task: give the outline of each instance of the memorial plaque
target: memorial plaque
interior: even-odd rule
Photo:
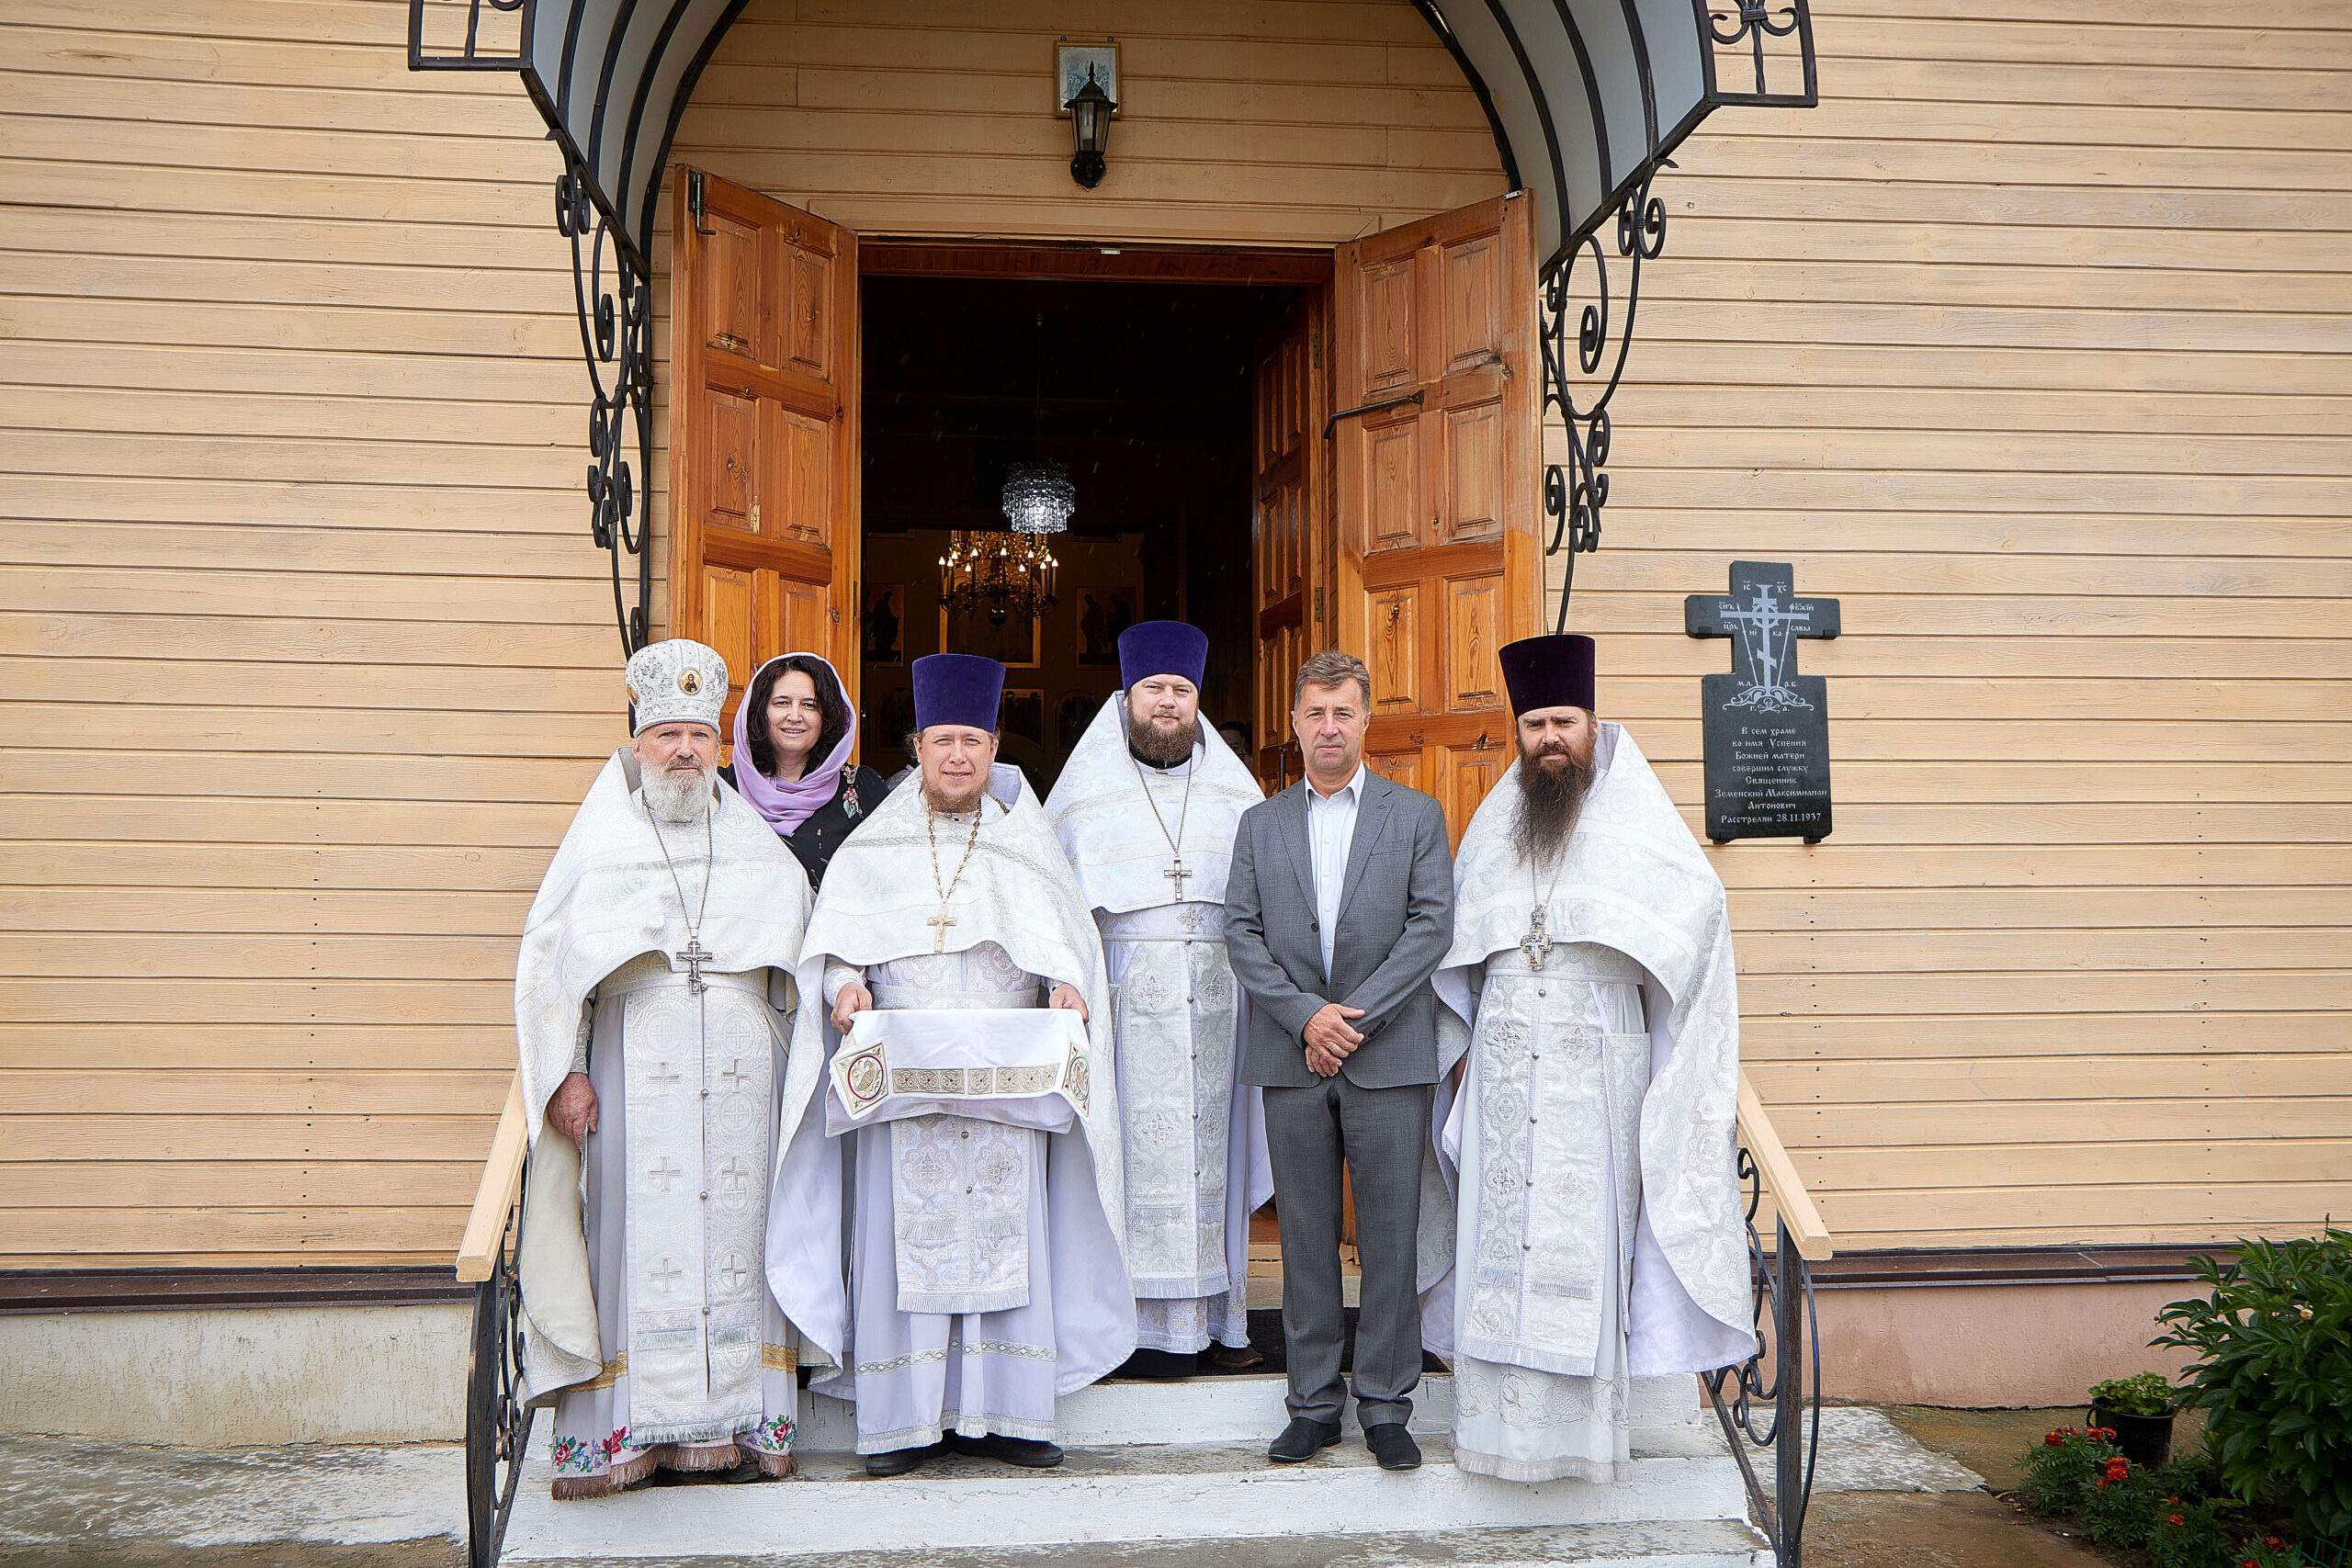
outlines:
[[[1797,837],[1817,843],[1833,830],[1826,679],[1798,674],[1796,650],[1800,638],[1835,638],[1840,631],[1838,601],[1796,597],[1790,564],[1736,561],[1731,564],[1729,595],[1688,595],[1685,631],[1693,637],[1728,637],[1733,649],[1733,670],[1702,677],[1707,835],[1717,843],[1746,838]]]

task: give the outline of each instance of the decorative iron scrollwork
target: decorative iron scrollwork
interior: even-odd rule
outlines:
[[[522,1473],[536,1412],[522,1404],[524,1334],[517,1256],[523,1215],[521,1191],[527,1190],[527,1153],[524,1179],[507,1218],[490,1277],[478,1284],[468,1379],[465,1459],[469,1568],[495,1568]]]
[[[1819,1440],[1820,1371],[1819,1331],[1810,1271],[1784,1222],[1778,1224],[1775,1250],[1765,1252],[1755,1223],[1761,1202],[1761,1172],[1745,1146],[1737,1152],[1737,1176],[1748,1188],[1746,1220],[1757,1353],[1740,1364],[1703,1374],[1702,1379],[1781,1568],[1800,1568],[1804,1527],[1814,1480]],[[1751,1446],[1771,1450],[1774,1485],[1769,1497],[1747,1450]],[[1804,1371],[1811,1367],[1811,1395],[1804,1393]],[[1773,1363],[1769,1381],[1763,1373],[1767,1358]]]
[[[1634,334],[1643,265],[1662,254],[1667,217],[1662,198],[1652,196],[1648,177],[1622,201],[1615,219],[1616,250],[1629,265],[1625,274],[1622,327],[1612,328],[1611,280],[1608,260],[1598,234],[1589,234],[1544,279],[1541,333],[1545,417],[1556,410],[1567,441],[1567,462],[1546,465],[1544,504],[1553,527],[1544,555],[1567,552],[1555,631],[1565,631],[1577,554],[1599,549],[1602,511],[1608,500],[1611,426],[1609,406],[1623,378]],[[1573,295],[1577,262],[1589,254],[1597,297],[1576,310]],[[1576,313],[1575,380],[1569,373],[1569,322]],[[1577,393],[1595,388],[1589,402],[1579,404]],[[1595,382],[1606,360],[1607,378]]]
[[[582,353],[594,391],[588,431],[591,457],[584,484],[591,505],[591,537],[608,554],[615,609],[625,660],[647,642],[651,566],[649,550],[652,458],[651,293],[650,280],[638,273],[618,243],[608,244],[608,220],[589,200],[586,173],[574,163],[555,182],[556,228],[571,243],[577,312]],[[623,555],[636,557],[635,604],[628,603],[622,578]]]

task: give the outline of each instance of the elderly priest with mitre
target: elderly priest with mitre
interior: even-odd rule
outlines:
[[[1442,1062],[1450,1071],[1436,1101],[1440,1145],[1457,1205],[1423,1204],[1424,1342],[1454,1360],[1456,1461],[1462,1469],[1514,1481],[1622,1480],[1629,1473],[1628,1380],[1721,1368],[1753,1353],[1747,1256],[1734,1163],[1738,1017],[1729,925],[1723,886],[1631,736],[1596,718],[1595,645],[1589,637],[1551,635],[1499,649],[1521,756],[1478,807],[1456,856],[1455,942],[1436,976]]]
[[[529,913],[516,968],[516,1020],[532,1149],[519,1247],[526,1398],[554,1404],[554,1497],[595,1497],[650,1479],[657,1468],[746,1481],[791,1473],[796,1337],[764,1283],[763,1267],[775,1129],[812,1095],[820,1067],[814,1058],[786,1073],[797,959],[811,899],[805,873],[768,824],[715,774],[728,670],[713,649],[678,638],[640,649],[626,666],[636,739],[606,761],[559,848]]]
[[[1250,1346],[1247,1324],[1247,1218],[1272,1192],[1261,1091],[1240,1080],[1245,1001],[1226,954],[1224,890],[1239,815],[1263,798],[1255,778],[1198,713],[1208,637],[1182,621],[1148,621],[1128,627],[1117,639],[1124,691],[1103,705],[1066,764],[1046,807],[1102,934],[1113,987],[1125,1168],[1127,1258],[1136,1303],[1139,1348],[1127,1371],[1155,1377],[1185,1376],[1214,1341],[1221,1365],[1241,1366],[1263,1360]]]
[[[994,761],[1003,666],[989,659],[939,653],[912,665],[919,783],[894,790],[836,852],[810,919],[797,979],[825,1004],[802,1010],[794,1052],[830,1056],[823,1103],[796,1122],[775,1182],[780,1201],[842,1160],[827,1136],[852,1138],[847,1345],[841,1368],[811,1386],[856,1404],[857,1448],[872,1475],[901,1475],[947,1448],[1035,1468],[1059,1463],[1055,1402],[1116,1368],[1133,1350],[1136,1323],[1115,1219],[1125,1213],[1112,1018],[1100,940],[1067,862],[1020,770]],[[824,1256],[780,1209],[770,1225],[769,1279],[794,1321],[826,1315]]]

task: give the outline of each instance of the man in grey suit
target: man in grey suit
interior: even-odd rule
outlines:
[[[1226,891],[1227,952],[1234,973],[1252,1002],[1243,1078],[1262,1088],[1283,1254],[1289,1424],[1269,1449],[1272,1460],[1295,1463],[1339,1441],[1346,1393],[1340,1372],[1344,1326],[1340,1249],[1343,1167],[1352,1185],[1363,1275],[1353,1384],[1367,1444],[1384,1469],[1415,1469],[1421,1456],[1407,1427],[1421,1363],[1415,1258],[1420,1182],[1438,1059],[1431,976],[1452,943],[1453,890],[1444,813],[1436,800],[1368,772],[1361,759],[1372,704],[1368,671],[1355,657],[1332,649],[1308,658],[1295,676],[1292,722],[1306,759],[1305,780],[1241,815]]]

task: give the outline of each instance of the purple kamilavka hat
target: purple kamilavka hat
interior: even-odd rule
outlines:
[[[964,726],[992,733],[998,728],[1001,700],[1006,674],[1005,666],[990,658],[944,652],[919,658],[910,668],[917,731],[943,725]]]
[[[1198,686],[1204,678],[1208,645],[1206,634],[1188,624],[1171,619],[1138,622],[1120,634],[1117,643],[1123,689],[1131,690],[1138,682],[1155,675],[1177,675]]]

